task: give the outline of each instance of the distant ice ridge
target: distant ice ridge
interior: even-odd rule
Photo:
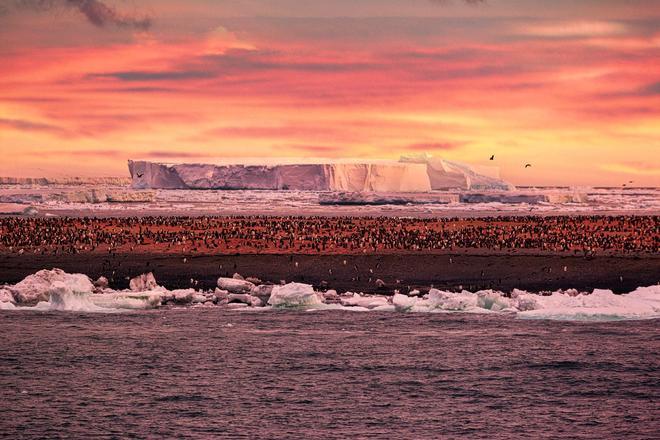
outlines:
[[[169,164],[140,161],[129,161],[128,166],[133,180],[132,187],[136,189],[236,189],[271,190],[334,191],[357,192],[425,192],[442,189],[486,189],[509,190],[514,187],[496,177],[480,173],[470,166],[427,156],[403,157],[398,161],[377,161],[369,163],[338,162],[334,163],[265,165]],[[485,172],[496,175],[498,171],[486,170]]]
[[[456,204],[480,204],[495,203],[513,205],[535,205],[548,204],[585,203],[589,200],[587,195],[575,192],[571,193],[559,193],[555,192],[549,193],[521,193],[517,191],[502,192],[498,191],[490,191],[486,193],[467,192],[461,193],[438,192],[422,193],[376,193],[354,192],[331,192],[319,194],[319,205],[433,205]]]
[[[130,184],[130,179],[123,177],[71,177],[53,178],[39,177],[29,178],[7,177],[0,177],[0,185],[27,186],[32,187],[37,186],[81,186],[98,185],[124,187]]]
[[[309,285],[297,283],[278,285],[259,284],[258,280],[247,281],[238,276],[218,279],[218,288],[213,291],[201,291],[192,289],[170,290],[158,285],[152,274],[145,274],[130,280],[131,290],[118,291],[107,288],[107,280],[101,278],[94,282],[83,274],[69,274],[58,269],[40,271],[13,285],[0,287],[0,310],[66,311],[91,313],[158,308],[166,304],[201,306],[218,306],[230,309],[260,308],[318,310],[332,310],[419,313],[473,313],[510,315],[518,318],[587,321],[631,320],[660,318],[660,285],[639,288],[627,294],[617,295],[609,290],[596,290],[591,293],[578,292],[574,290],[558,291],[545,296],[514,289],[510,296],[494,290],[451,292],[432,289],[425,295],[415,292],[408,296],[397,293],[393,296],[373,295],[350,293],[339,295],[335,291],[319,292]]]
[[[91,188],[71,191],[48,191],[32,192],[28,190],[23,190],[16,192],[8,192],[0,193],[0,203],[43,203],[48,204],[61,203],[84,204],[119,203],[148,203],[154,201],[155,197],[155,191],[149,191],[120,190],[108,188]]]

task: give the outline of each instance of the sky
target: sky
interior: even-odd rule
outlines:
[[[164,162],[201,162],[238,157],[397,159],[402,155],[425,153],[467,163],[499,166],[504,179],[519,185],[621,185],[660,186],[660,0],[305,0],[0,0],[0,176],[128,176],[127,159],[145,159]]]

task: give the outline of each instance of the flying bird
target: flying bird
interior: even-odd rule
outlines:
[[[490,158],[491,162],[492,161],[495,159],[495,155],[492,155]]]
[[[143,178],[141,177],[145,174],[144,173],[140,174],[141,173],[137,173],[137,177],[139,178]]]
[[[528,164],[525,165],[525,168],[529,168],[533,166],[532,165],[528,163]]]

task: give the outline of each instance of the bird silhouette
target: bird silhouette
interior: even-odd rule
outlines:
[[[490,158],[491,162],[492,161],[495,159],[495,155],[492,155]]]
[[[145,174],[144,173],[140,174],[141,173],[137,173],[137,177],[139,178],[143,178],[141,177]]]
[[[532,165],[528,163],[528,164],[525,165],[525,168],[529,168],[533,166]]]

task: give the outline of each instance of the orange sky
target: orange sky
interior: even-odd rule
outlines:
[[[426,152],[454,160],[501,166],[502,177],[516,184],[622,185],[660,185],[660,1],[569,0],[499,0],[465,2],[458,0],[347,0],[298,2],[293,0],[99,1],[54,0],[50,3],[11,0],[0,12],[0,174],[4,176],[60,176],[127,175],[126,159],[199,162],[216,157],[260,157],[397,158],[403,154]]]

